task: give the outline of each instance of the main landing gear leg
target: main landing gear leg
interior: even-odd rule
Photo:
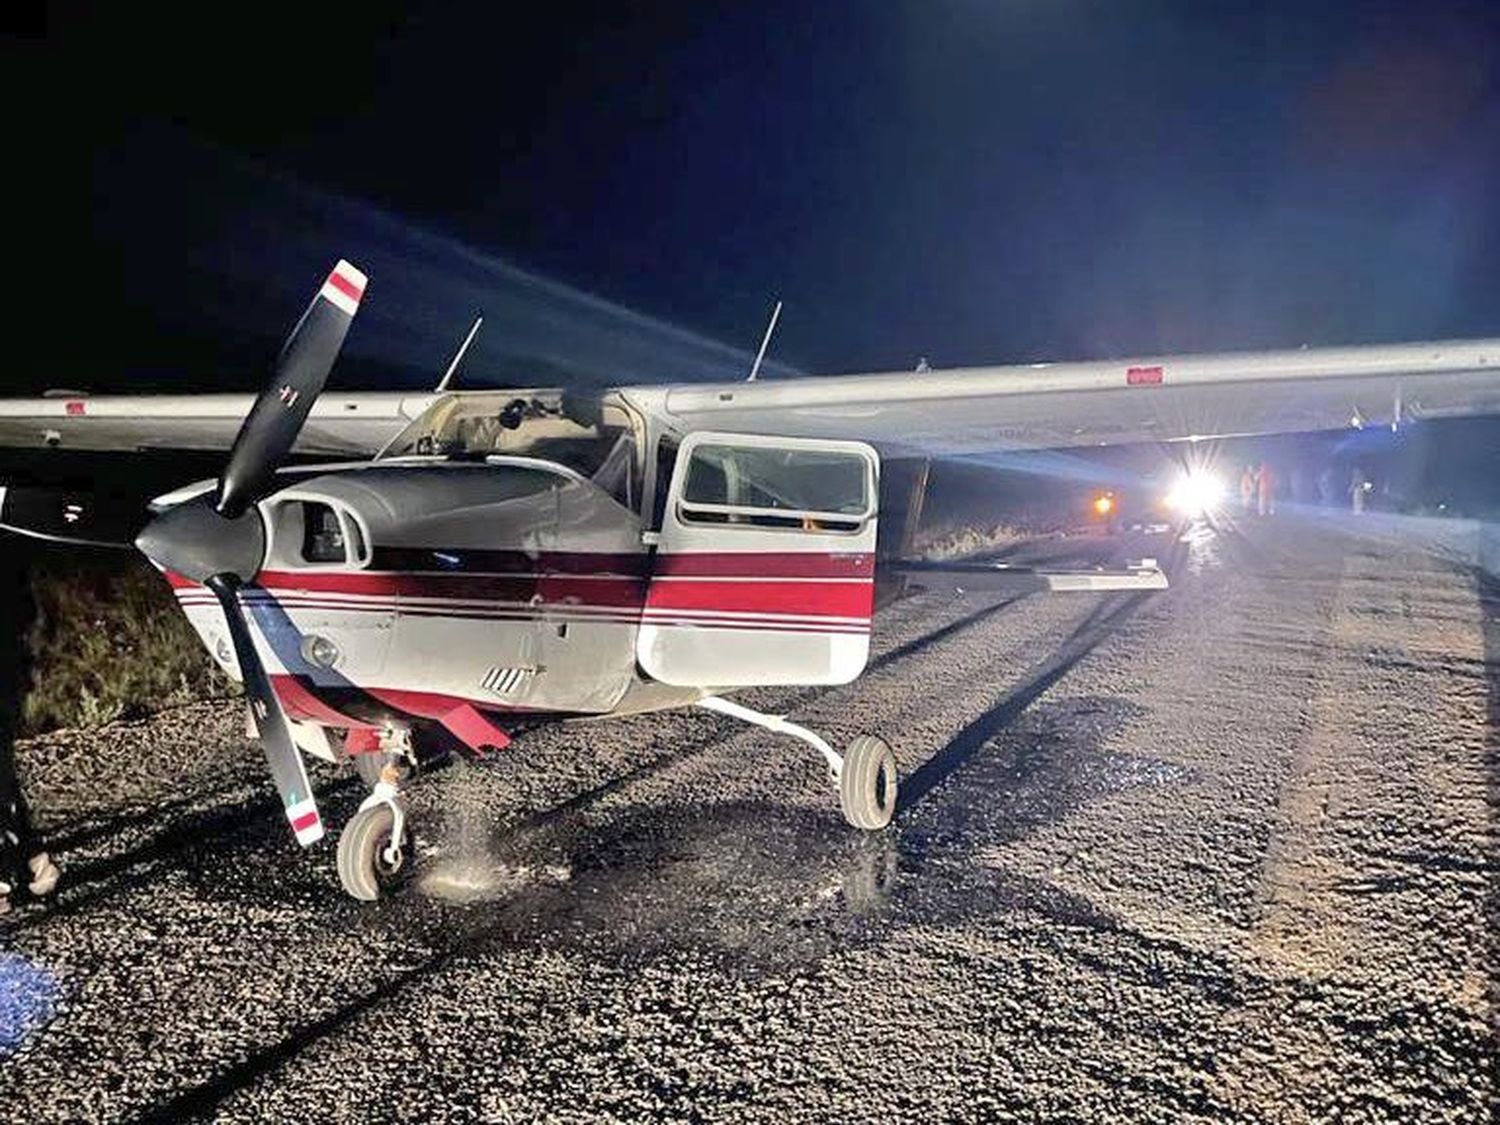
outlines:
[[[697,701],[696,705],[729,717],[797,738],[818,750],[828,764],[830,779],[839,791],[841,808],[846,819],[853,827],[877,831],[888,825],[895,811],[897,796],[897,772],[894,756],[888,744],[877,736],[865,735],[856,737],[841,756],[818,734],[781,716],[770,715],[715,696],[709,696]]]

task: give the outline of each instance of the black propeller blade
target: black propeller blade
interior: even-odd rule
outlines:
[[[291,449],[314,402],[323,389],[365,289],[367,277],[346,261],[339,261],[282,348],[272,380],[262,392],[242,424],[219,484],[217,510],[226,517],[235,518],[264,494],[278,466]]]
[[[210,576],[204,583],[215,595],[224,613],[255,726],[288,818],[299,843],[307,846],[322,838],[324,831],[303,762],[269,678],[256,650],[238,593],[241,584],[234,575]]]
[[[259,654],[238,591],[253,579],[264,563],[266,543],[262,519],[251,507],[271,491],[276,470],[292,448],[314,402],[322,391],[368,282],[364,274],[342,259],[334,268],[284,345],[273,376],[242,423],[216,492],[168,509],[149,523],[134,542],[155,564],[206,585],[215,595],[223,611],[255,723],[274,780],[299,843],[310,845],[324,834],[299,750]]]
[[[92,546],[128,548],[150,516],[138,498],[72,490],[49,485],[23,483],[0,486],[0,527],[31,537],[55,542]]]

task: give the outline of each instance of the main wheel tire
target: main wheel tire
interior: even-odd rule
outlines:
[[[403,839],[400,859],[393,865],[387,861],[384,854],[390,841],[395,817],[390,805],[381,803],[358,812],[347,824],[340,836],[337,851],[337,864],[340,880],[348,895],[364,901],[375,901],[398,884],[410,863],[410,843],[409,834]]]
[[[894,755],[887,742],[875,736],[866,735],[855,738],[846,749],[839,782],[841,808],[847,821],[854,827],[870,830],[881,830],[890,823],[896,807],[898,778]]]

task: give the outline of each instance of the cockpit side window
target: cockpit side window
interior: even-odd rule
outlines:
[[[346,561],[346,544],[342,526],[334,510],[328,505],[309,501],[302,504],[303,514],[302,558],[310,563],[338,563]]]
[[[639,491],[636,444],[632,435],[627,432],[619,435],[613,447],[592,477],[593,482],[606,491],[627,509],[635,509]]]
[[[304,569],[360,567],[369,564],[369,551],[365,532],[355,514],[338,505],[312,499],[287,498],[271,502],[268,507],[271,533],[267,557],[267,569]]]

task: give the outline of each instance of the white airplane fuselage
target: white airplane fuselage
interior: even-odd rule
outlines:
[[[745,528],[729,544],[663,554],[645,541],[641,515],[596,483],[557,463],[526,457],[455,460],[409,456],[300,476],[258,504],[267,535],[266,566],[239,594],[253,625],[255,642],[288,717],[298,725],[357,731],[438,723],[475,748],[504,742],[505,727],[539,717],[598,715],[688,704],[715,688],[775,682],[846,682],[864,668],[873,604],[873,527],[828,549],[827,535]],[[214,659],[235,679],[239,672],[221,608],[205,587],[168,573],[179,603]],[[712,682],[695,675],[692,645],[733,655],[733,672],[715,673],[711,656],[700,661]],[[303,748],[323,753],[319,739],[298,739]],[[670,683],[649,675],[641,665],[655,667]]]

